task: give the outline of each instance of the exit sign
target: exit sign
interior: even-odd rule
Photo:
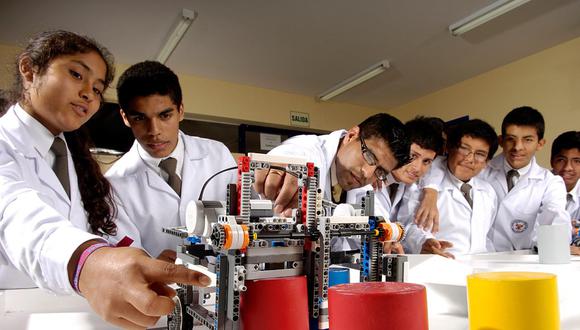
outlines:
[[[290,115],[290,122],[292,126],[306,127],[310,127],[309,113],[296,112],[292,112],[291,110]]]

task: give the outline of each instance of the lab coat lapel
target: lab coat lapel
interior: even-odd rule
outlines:
[[[27,155],[26,158],[35,163],[35,170],[39,178],[45,185],[49,187],[56,192],[61,199],[70,205],[70,200],[63,187],[53,170],[48,165],[45,160],[39,157],[40,156],[31,157]],[[70,170],[69,172],[69,180],[71,183],[71,185],[77,183],[77,181],[70,181]],[[70,159],[69,158],[69,169],[71,165]],[[72,189],[71,190],[71,198],[72,196]]]
[[[19,124],[19,120],[14,112],[14,108],[10,108],[8,112],[4,115],[2,123],[2,129],[9,137],[8,142],[13,144],[14,148],[21,151],[24,157],[34,165],[34,169],[40,180],[42,182],[56,192],[61,199],[70,205],[70,200],[53,170],[30,143],[32,138],[27,131],[22,129]],[[71,158],[69,157],[69,166],[71,166]],[[70,170],[69,172],[69,180],[70,178]],[[76,176],[74,181],[76,184]]]
[[[213,173],[201,173],[204,172],[200,165],[203,160],[208,157],[208,152],[200,146],[195,139],[188,138],[183,135],[181,137],[184,142],[185,149],[182,174],[183,176],[182,192],[181,197],[186,203],[193,200],[197,200],[206,176],[215,174]],[[221,169],[218,164],[213,164],[215,170]]]

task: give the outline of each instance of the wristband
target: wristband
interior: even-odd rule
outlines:
[[[79,287],[79,282],[80,274],[85,263],[87,259],[92,253],[101,248],[111,246],[107,243],[102,242],[104,243],[99,243],[93,244],[86,248],[82,253],[79,259],[74,276],[73,283],[73,288],[77,293],[81,294]]]

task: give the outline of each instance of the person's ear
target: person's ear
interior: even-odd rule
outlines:
[[[124,109],[119,109],[119,112],[122,118],[124,123],[127,127],[131,128],[131,126],[129,122],[128,118],[126,114],[123,110]]]
[[[32,84],[34,80],[35,70],[33,66],[29,57],[25,56],[21,58],[20,59],[18,63],[19,74],[21,75],[24,90],[27,90]]]
[[[350,129],[347,132],[343,139],[343,143],[347,143],[360,137],[360,128],[357,126],[355,126]]]
[[[184,118],[184,108],[183,104],[184,103],[180,104],[178,108],[179,119],[180,123]]]
[[[498,142],[499,146],[501,146],[503,150],[503,136],[502,135],[498,135]]]
[[[537,145],[536,151],[538,151],[542,149],[546,142],[546,140],[544,139],[540,139],[538,142],[538,147]]]

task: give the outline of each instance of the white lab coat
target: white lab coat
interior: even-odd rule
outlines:
[[[335,159],[341,138],[346,134],[346,130],[338,130],[326,135],[301,135],[293,137],[283,142],[283,144],[275,148],[268,153],[272,155],[299,156],[306,158],[308,162],[312,162],[319,170],[319,179],[320,177],[319,187],[323,193],[324,199],[332,201],[331,188],[332,187],[330,170]],[[345,251],[359,249],[360,243],[355,238],[334,238],[331,243],[331,251]]]
[[[346,130],[338,130],[326,135],[301,135],[293,137],[283,142],[283,144],[271,150],[268,154],[274,155],[293,156],[298,156],[306,158],[308,162],[312,162],[319,170],[319,179],[320,177],[319,187],[323,193],[326,200],[331,200],[331,189],[332,185],[331,181],[330,170],[335,158],[341,138],[346,134]]]
[[[237,165],[228,149],[221,142],[197,137],[188,136],[181,132],[180,137],[184,143],[185,150],[181,177],[182,181],[181,199],[161,176],[153,171],[143,160],[139,155],[137,148],[138,142],[106,172],[106,176],[111,182],[114,189],[118,210],[118,234],[110,239],[114,244],[126,235],[135,241],[131,246],[142,247],[155,257],[161,252],[166,249],[174,250],[181,240],[168,234],[161,232],[163,227],[185,226],[185,213],[188,202],[198,199],[202,186],[209,177],[223,169]],[[203,200],[225,201],[227,193],[227,184],[237,182],[237,170],[231,170],[218,175],[209,182],[204,192]]]
[[[580,221],[580,180],[578,180],[575,186],[570,192],[572,196],[572,202],[568,203],[567,204],[566,209],[570,215],[572,220],[573,219]]]
[[[491,185],[480,178],[475,177],[468,183],[472,185],[473,210],[469,205],[456,182],[458,179],[454,178],[448,169],[446,173],[440,185],[437,203],[440,219],[440,231],[434,235],[417,227],[413,221],[416,209],[420,203],[421,189],[409,189],[404,198],[407,202],[402,204],[399,214],[399,220],[406,225],[407,236],[404,242],[405,251],[409,253],[420,253],[423,243],[430,238],[452,242],[454,246],[446,250],[455,255],[480,253],[493,251],[492,243],[487,236],[492,226],[497,210],[498,201],[494,190]]]
[[[404,195],[407,184],[399,184],[394,198],[392,203],[389,194],[389,186],[383,186],[379,191],[375,191],[374,206],[374,215],[383,217],[383,218],[393,222],[397,220],[397,214]],[[347,192],[347,203],[360,204],[367,191],[373,189],[372,186],[369,185],[364,187],[351,190]]]
[[[49,165],[31,144],[31,136],[15,113],[13,105],[0,120],[0,288],[18,288],[38,286],[62,294],[74,292],[69,280],[67,268],[69,260],[73,253],[83,242],[100,237],[88,233],[89,228],[77,183],[77,176],[70,156],[68,162],[71,200],[67,195],[55,174]]]
[[[503,251],[529,249],[535,245],[538,225],[562,224],[571,227],[570,215],[566,211],[566,189],[562,178],[553,174],[548,170],[539,166],[536,162],[535,157],[531,159],[531,166],[527,173],[519,178],[513,189],[508,194],[506,177],[504,167],[504,155],[500,154],[491,160],[485,171],[481,173],[480,177],[492,185],[500,202],[492,233],[492,240],[497,251]]]

